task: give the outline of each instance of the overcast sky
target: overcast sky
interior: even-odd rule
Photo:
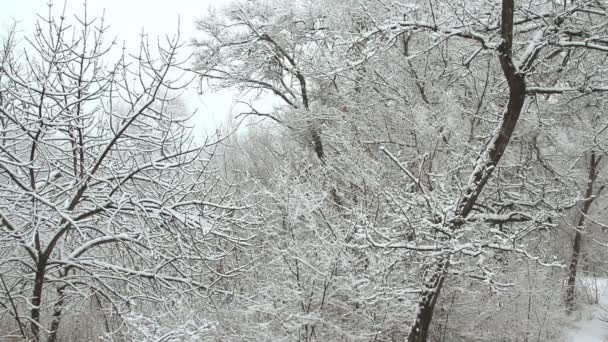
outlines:
[[[110,25],[109,36],[117,37],[119,42],[124,42],[129,50],[137,48],[142,30],[146,32],[150,38],[163,37],[167,34],[171,36],[177,31],[179,18],[181,36],[186,42],[196,35],[194,28],[194,20],[198,17],[202,17],[211,6],[220,7],[230,0],[88,0],[88,16],[100,16],[105,12],[105,21]],[[198,96],[193,88],[187,93],[186,100],[189,110],[199,109],[196,118],[198,131],[205,130],[210,133],[215,131],[215,127],[226,121],[233,109],[234,95],[229,92],[223,92]],[[21,33],[31,32],[36,19],[36,13],[46,16],[48,12],[47,0],[0,0],[0,3],[10,3],[10,5],[2,5],[0,12],[0,30],[8,30],[16,20],[18,29]],[[75,13],[81,14],[84,7],[84,0],[66,0],[67,17],[71,19]],[[64,5],[64,0],[54,2],[53,12],[59,14]]]

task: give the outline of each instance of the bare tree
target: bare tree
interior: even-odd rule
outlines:
[[[56,19],[49,8],[49,18],[38,21],[34,35],[25,38],[26,46],[16,44],[13,31],[4,44],[0,61],[0,228],[2,232],[0,270],[1,277],[0,304],[3,314],[13,317],[15,331],[3,331],[3,337],[17,336],[34,341],[57,341],[62,319],[68,308],[78,309],[85,302],[96,302],[106,321],[105,328],[111,335],[123,324],[125,314],[152,306],[173,310],[177,300],[227,292],[216,286],[222,280],[234,276],[247,265],[222,264],[251,238],[239,213],[246,207],[233,195],[239,184],[222,178],[212,160],[214,141],[202,146],[195,145],[186,124],[187,114],[176,112],[170,104],[189,79],[180,73],[179,34],[155,47],[144,39],[136,56],[116,54],[116,42],[105,42],[106,27],[103,18],[90,18],[85,11],[70,24],[63,14]],[[122,323],[113,326],[106,319],[117,314]]]
[[[565,303],[567,311],[570,313],[574,310],[575,298],[575,290],[579,260],[582,252],[584,225],[586,216],[588,216],[591,205],[604,188],[602,186],[599,190],[594,190],[594,186],[599,172],[598,166],[603,156],[596,157],[596,152],[591,151],[591,155],[588,168],[588,176],[583,201],[583,205],[580,212],[575,229],[575,235],[572,244],[572,252],[570,260],[567,283]]]
[[[306,44],[315,44],[316,37],[307,35],[323,29],[314,27],[310,30],[298,23],[294,22],[272,3],[254,2],[231,3],[226,12],[226,16],[213,16],[197,22],[198,29],[204,34],[204,38],[193,42],[198,52],[198,58],[193,69],[213,88],[236,87],[248,92],[254,91],[263,94],[276,96],[293,110],[302,111],[305,117],[314,151],[319,160],[323,161],[325,154],[319,123],[315,121],[311,111],[311,95],[313,86],[307,72],[311,66],[302,56],[306,56]],[[252,108],[251,115],[265,115]],[[274,27],[266,26],[272,22]]]

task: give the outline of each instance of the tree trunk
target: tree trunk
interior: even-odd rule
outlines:
[[[46,259],[43,254],[39,254],[39,258],[37,262],[37,266],[36,270],[34,286],[31,303],[32,304],[31,315],[31,321],[30,323],[32,335],[32,340],[36,342],[40,341],[40,308],[46,270]]]
[[[589,164],[587,186],[585,192],[584,203],[577,224],[574,238],[567,282],[565,303],[567,313],[574,312],[575,288],[579,258],[581,254],[582,244],[582,233],[584,229],[584,222],[592,203],[595,198],[593,195],[593,188],[598,172],[597,167],[602,157],[596,159],[595,152],[591,151],[591,159]]]
[[[440,293],[445,277],[446,270],[449,265],[448,260],[440,260],[435,266],[435,268],[426,282],[425,286],[427,286],[423,291],[418,305],[417,320],[408,337],[408,342],[425,342],[427,339],[428,331],[430,327],[436,303]]]
[[[320,133],[320,130],[316,127],[314,127],[311,123],[312,128],[312,132],[311,133],[313,141],[315,154],[321,162],[324,162],[324,158],[325,156],[323,144]]]
[[[64,308],[65,296],[64,292],[66,285],[58,287],[57,292],[58,298],[54,304],[54,308],[52,320],[50,328],[49,338],[48,336],[47,342],[57,342],[57,337],[58,331],[61,320],[61,316]]]

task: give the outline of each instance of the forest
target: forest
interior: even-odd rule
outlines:
[[[159,39],[142,39],[136,53],[128,53],[109,34],[103,13],[93,13],[80,3],[75,15],[63,15],[59,4],[42,9],[30,34],[16,29],[0,32],[0,341],[62,342],[75,341],[276,341],[321,342],[608,341],[608,199],[603,191],[608,180],[608,97],[608,1],[597,0],[222,0],[196,20],[196,37],[174,31]],[[238,95],[239,113],[213,134],[203,134],[192,127],[202,114],[186,107],[186,88],[195,84],[203,98],[225,90]],[[591,320],[600,333],[596,339],[575,338],[591,329],[580,324]]]

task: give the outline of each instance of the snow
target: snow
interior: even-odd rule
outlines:
[[[597,297],[599,300],[597,304],[587,306],[583,311],[589,310],[587,317],[583,316],[568,333],[568,342],[603,342],[608,341],[608,322],[604,321],[608,318],[608,279],[600,278],[581,278],[580,288],[593,297]]]

